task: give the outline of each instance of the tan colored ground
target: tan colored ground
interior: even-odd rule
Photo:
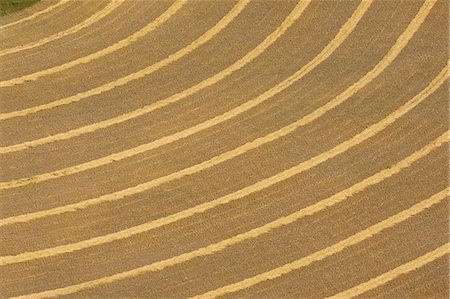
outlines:
[[[0,297],[147,298],[224,297],[235,298],[323,298],[328,296],[382,298],[449,298],[449,179],[448,170],[449,89],[448,76],[449,2],[445,0],[382,0],[224,1],[71,0],[63,2],[44,0],[27,10],[0,19],[0,96],[1,104]]]

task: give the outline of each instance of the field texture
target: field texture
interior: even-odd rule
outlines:
[[[0,18],[0,297],[41,298],[218,298],[449,298],[449,15],[448,0],[303,0],[299,1],[235,0],[43,0],[26,9]]]

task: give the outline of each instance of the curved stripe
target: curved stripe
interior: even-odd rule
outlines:
[[[68,104],[82,100],[92,96],[97,95],[128,83],[132,81],[146,76],[164,67],[188,54],[211,39],[221,31],[236,18],[249,2],[251,0],[240,0],[220,21],[196,40],[184,48],[160,61],[141,70],[97,87],[84,92],[45,104],[32,107],[21,110],[10,112],[0,114],[0,120],[4,120],[12,118],[25,116],[30,114]]]
[[[428,13],[431,7],[424,5],[395,44],[377,65],[359,81],[325,105],[295,122],[279,130],[264,136],[235,149],[193,166],[139,185],[109,194],[68,205],[6,218],[0,220],[0,227],[2,226],[20,222],[24,222],[59,214],[77,211],[100,203],[120,200],[127,196],[141,192],[143,192],[167,182],[180,178],[186,175],[190,175],[223,162],[285,135],[323,115],[328,111],[349,98],[359,90],[365,86],[387,67],[386,61],[391,61],[400,53],[419,26],[416,22],[421,24],[425,17],[424,12]],[[331,150],[304,162],[286,171],[239,191],[209,203],[195,207],[199,211],[210,206],[216,206],[227,202],[233,200],[233,196],[245,196],[239,192],[243,191],[252,193],[254,188],[265,188],[278,182],[288,178],[315,165],[327,160],[330,155],[334,156],[346,150],[346,147],[352,146],[359,143],[351,140],[349,144],[345,143],[338,146]],[[446,66],[436,78],[431,82],[429,86],[394,113],[396,115],[402,115],[411,109],[430,94],[436,90],[446,79],[448,75],[448,66]],[[386,126],[390,123],[377,123],[375,126]],[[430,1],[426,3],[435,3]],[[372,127],[369,127],[365,132]],[[410,37],[406,39],[403,37]]]
[[[91,54],[71,61],[60,65],[19,77],[3,81],[0,81],[0,87],[7,87],[20,84],[27,82],[34,81],[44,76],[60,72],[81,64],[85,64],[112,53],[113,52],[128,46],[154,30],[165,22],[179,10],[188,0],[178,0],[173,4],[162,14],[154,20],[138,31],[116,43],[101,50]]]
[[[107,243],[126,238],[181,220],[242,198],[251,194],[262,190],[312,168],[341,154],[353,147],[376,135],[415,107],[425,99],[445,81],[447,76],[443,80],[438,76],[441,81],[434,80],[430,85],[406,103],[382,120],[376,123],[342,143],[333,148],[282,172],[239,190],[219,198],[159,219],[113,233],[69,244],[44,249],[32,252],[27,252],[12,256],[0,256],[0,265],[4,265],[57,255]],[[309,215],[334,205],[346,199],[352,195],[399,172],[447,141],[448,133],[446,132],[433,142],[400,162],[327,199],[321,201],[300,211],[293,214],[292,219]],[[0,221],[0,226],[8,225],[14,223],[27,221],[61,213],[61,209],[66,209],[67,206],[59,208],[7,218]],[[72,211],[78,210],[82,207],[70,205]],[[271,226],[276,224],[267,224]]]
[[[450,251],[450,242],[439,247],[434,250],[427,253],[407,263],[393,269],[374,278],[366,282],[347,290],[332,296],[326,298],[330,299],[349,299],[381,286],[395,279],[404,274],[411,272],[420,268],[449,253]]]
[[[60,1],[52,5],[41,11],[39,11],[29,16],[10,23],[3,25],[0,26],[0,30],[2,30],[8,27],[19,24],[20,23],[31,20],[41,15],[49,12],[55,9],[64,4],[69,2],[69,0],[60,0]]]
[[[248,288],[264,281],[274,279],[291,272],[307,266],[313,263],[324,259],[342,251],[347,248],[366,240],[380,233],[386,229],[391,228],[400,223],[420,213],[448,197],[449,188],[447,188],[399,213],[392,216],[333,245],[292,262],[274,269],[246,279],[191,298],[214,298]]]
[[[87,27],[100,20],[124,3],[125,0],[112,0],[112,2],[102,9],[87,19],[80,23],[66,30],[41,39],[39,41],[26,44],[3,50],[0,50],[0,57],[9,54],[15,53],[17,52],[34,48],[63,37],[68,35],[73,34],[86,27]]]
[[[260,104],[286,88],[294,82],[288,78],[284,81],[260,96],[220,115],[189,128],[176,133],[139,146],[84,163],[27,178],[23,178],[7,182],[0,182],[0,190],[4,189],[13,188],[57,178],[77,173],[98,167],[136,155],[182,139],[230,119]],[[281,25],[260,44],[242,58],[226,69],[184,92],[174,95],[178,100],[219,81],[236,70],[241,68],[261,54],[283,34],[300,16],[311,0],[300,2],[292,12]],[[343,41],[352,31],[372,2],[363,1],[370,4],[361,4],[360,7],[344,26],[338,35],[316,57],[289,78],[299,79],[305,75],[329,56]],[[111,119],[106,121],[110,125],[114,124],[115,119]],[[146,110],[142,109],[137,113],[146,113]],[[122,116],[119,116],[120,121],[124,121]],[[208,81],[206,86],[201,83]],[[283,84],[283,82],[289,82],[289,85]],[[167,103],[174,102],[169,100]]]
[[[250,150],[258,147],[263,144],[274,140],[291,132],[306,121],[311,121],[312,117],[308,115],[298,121],[266,136],[255,140],[240,147],[193,166],[139,185],[109,194],[68,205],[6,218],[0,220],[0,226],[8,225],[20,222],[24,222],[59,214],[78,211],[100,203],[114,201],[122,199],[127,196],[141,192],[143,192],[167,182],[195,173],[218,164]],[[232,194],[202,205],[189,209],[189,213],[197,213],[242,197],[270,186],[317,165],[343,152],[353,146],[360,143],[386,127],[396,119],[391,117],[399,117],[411,110],[439,87],[444,82],[448,76],[448,66],[446,66],[434,80],[423,90],[417,95],[394,112],[390,114],[391,118],[386,119],[368,128],[360,134],[328,151],[301,163],[285,171]],[[326,112],[314,114],[320,116]],[[185,212],[179,215],[184,215],[188,212]]]
[[[4,147],[0,147],[0,154],[14,152],[37,146],[43,145],[52,142],[65,140],[79,136],[112,126],[138,117],[164,107],[168,105],[179,101],[193,94],[222,80],[234,72],[240,69],[260,55],[282,35],[295,22],[312,0],[307,0],[300,2],[282,24],[254,49],[234,63],[220,72],[181,92],[174,95],[128,113],[123,114],[116,117],[75,129],[65,132],[22,143]],[[125,151],[121,153],[116,153],[116,155],[124,157],[133,153]],[[310,63],[316,65],[326,58],[317,57],[316,61]],[[155,148],[149,145],[142,145],[142,148]],[[329,56],[324,49],[319,55],[325,55]],[[173,140],[174,135],[165,137]],[[54,176],[49,172],[46,177]],[[157,139],[153,144],[159,144]],[[107,156],[103,158],[109,161]],[[213,125],[209,123],[209,128]],[[312,65],[307,66],[312,68]],[[210,121],[212,124],[214,121]]]
[[[165,268],[186,262],[198,257],[210,255],[246,240],[254,238],[278,228],[294,222],[303,217],[310,215],[334,205],[371,186],[399,172],[430,152],[448,139],[448,132],[444,138],[441,137],[412,155],[397,163],[391,168],[387,168],[355,185],[330,197],[298,211],[262,226],[211,245],[164,260],[134,269],[109,276],[61,288],[17,297],[18,298],[45,298],[65,295],[130,278],[149,272],[161,271]],[[265,280],[279,276],[292,271],[333,254],[347,247],[357,243],[422,211],[446,197],[448,192],[448,188],[434,196],[361,232],[334,245],[294,262],[240,282],[207,293],[200,296],[207,298],[239,290],[250,286]]]

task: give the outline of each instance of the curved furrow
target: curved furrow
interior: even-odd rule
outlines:
[[[450,243],[447,243],[417,258],[391,270],[371,279],[371,280],[334,295],[326,298],[329,299],[336,299],[353,298],[357,296],[379,287],[395,279],[401,275],[406,274],[424,266],[429,263],[430,263],[443,256],[447,255],[450,251]]]
[[[71,252],[129,237],[141,233],[181,220],[242,198],[251,194],[262,190],[310,169],[339,155],[358,145],[382,131],[411,110],[423,101],[448,79],[448,65],[428,86],[417,95],[409,101],[380,121],[376,123],[349,139],[333,148],[280,173],[222,197],[162,218],[117,232],[87,240],[32,252],[27,252],[14,256],[0,257],[0,265],[15,263]],[[23,222],[61,213],[67,206],[41,212],[33,213],[7,218],[0,221],[0,226],[10,225],[14,223]],[[447,133],[444,133],[426,150],[419,152],[420,154],[411,156],[413,160],[407,165],[409,165],[433,149],[441,145],[447,141],[448,137]],[[340,201],[335,198],[342,198],[342,193],[333,199],[322,201],[318,205],[321,209],[335,204]],[[381,177],[385,178],[389,177],[403,169],[406,162],[402,162],[398,168],[393,167],[389,168],[389,175],[382,174]],[[78,210],[85,207],[72,205],[71,209],[64,212]],[[377,176],[373,176],[369,181],[377,183]],[[371,185],[364,181],[360,184],[365,188]],[[311,208],[313,212],[315,208]]]
[[[38,17],[39,16],[47,13],[69,2],[69,0],[60,0],[54,4],[40,11],[38,11],[31,15],[27,17],[19,19],[15,21],[2,25],[0,25],[0,30],[3,30],[9,27],[31,20]]]
[[[0,57],[3,68],[0,74],[0,82],[47,69],[88,55],[111,45],[137,31],[156,18],[166,10],[175,0],[162,3],[142,3],[126,1],[118,8],[113,11],[106,17],[74,34],[66,36],[33,49],[18,52],[13,54]],[[11,43],[3,48],[9,48],[35,41],[66,29],[80,23],[109,4],[108,0],[99,1],[71,2],[71,4],[65,11],[55,18],[51,19],[51,23],[46,24],[45,20],[40,20],[39,24],[30,28],[24,28],[21,33],[12,35]],[[56,74],[56,76],[47,76],[44,80],[32,81],[25,85],[0,88],[0,98],[2,98],[2,113],[24,107],[32,105],[42,97],[47,98],[49,92],[64,91],[67,87],[61,83],[69,84],[76,81],[83,85],[82,76],[67,78],[67,74],[78,67],[69,71]],[[42,90],[37,90],[38,85],[43,87],[45,96],[41,96]],[[92,66],[81,64],[79,68],[87,68]],[[33,41],[28,39],[34,37]],[[22,92],[20,97],[18,91]]]
[[[403,260],[402,262],[407,262],[404,269],[400,264],[392,265],[389,269],[385,269],[386,276],[381,276],[380,273],[375,273],[367,277],[365,281],[368,281],[375,277],[391,279],[389,282],[385,283],[377,279],[373,284],[362,286],[364,290],[363,296],[369,297],[402,298],[400,297],[419,298],[425,298],[432,294],[437,298],[446,298],[449,292],[448,267],[449,256],[445,255],[432,260],[423,260],[413,256]],[[398,276],[388,270],[391,269],[404,270],[405,272]],[[426,249],[439,248],[439,244],[434,244]],[[425,252],[421,252],[423,258],[428,254]],[[357,284],[348,284],[347,287],[348,288]],[[330,295],[336,294],[340,290],[336,290],[334,293],[330,293]],[[424,261],[423,265],[420,260]]]
[[[222,18],[215,26],[211,28],[200,37],[187,46],[162,60],[139,71],[87,91],[49,103],[28,108],[22,110],[4,113],[0,114],[0,120],[4,120],[17,117],[22,117],[30,114],[83,100],[92,96],[97,95],[128,83],[146,76],[164,67],[188,54],[208,41],[216,35],[235,19],[251,0],[240,0],[230,11],[227,15]]]
[[[26,298],[31,297],[35,298],[61,296],[73,293],[137,276],[147,272],[159,271],[167,267],[173,266],[202,256],[211,255],[243,241],[254,238],[294,222],[304,217],[309,216],[335,205],[372,186],[400,172],[428,154],[435,149],[447,143],[450,135],[446,132],[431,143],[395,164],[332,196],[291,214],[275,220],[262,226],[211,245],[148,265],[117,274],[78,284],[53,290],[17,297],[18,298]],[[443,200],[447,196],[448,188],[430,198],[415,205],[410,208],[328,248],[317,252],[312,256],[324,258],[337,252],[336,249],[343,249],[359,242],[378,232],[410,217]],[[201,296],[216,296],[248,287],[272,277],[274,278],[310,264],[304,260],[311,262],[312,258],[308,257],[254,277],[210,292]],[[347,245],[342,248],[342,244]]]
[[[95,198],[93,198],[76,203],[41,211],[5,218],[0,221],[0,226],[37,219],[44,217],[75,211],[105,202],[117,201],[134,194],[143,192],[160,185],[203,170],[235,157],[284,136],[322,116],[340,104],[348,99],[373,80],[386,69],[391,62],[398,56],[420,26],[430,11],[434,3],[430,1],[423,5],[417,14],[390,50],[375,67],[359,80],[336,97],[323,106],[319,108],[295,122],[278,130],[235,149],[193,166],[139,185]],[[431,82],[429,86],[391,115],[403,115],[423,100],[430,94],[434,92],[440,85],[444,83],[448,76],[448,67],[446,66],[435,79]],[[323,159],[331,154],[336,155],[350,147],[351,142],[339,145],[319,158]],[[291,169],[301,169],[308,165],[312,165],[320,161],[317,157],[307,161]],[[276,181],[283,180],[294,175],[290,171],[281,173]],[[390,124],[385,122],[374,126],[378,128],[384,128]],[[270,178],[268,180],[269,184],[264,183],[260,186],[269,186],[276,183]],[[227,196],[220,201],[228,201]]]
[[[98,205],[88,209],[1,228],[2,233],[8,241],[0,250],[0,255],[11,255],[76,242],[149,222],[228,194],[271,176],[330,149],[386,116],[424,89],[442,68],[444,55],[436,65],[431,61],[415,60],[411,55],[417,44],[425,42],[424,38],[430,35],[436,10],[400,56],[382,75],[347,102],[315,122],[271,143],[209,169],[168,183],[119,201]],[[387,51],[420,7],[412,9],[395,35],[390,35],[390,43],[386,45],[369,68],[362,59],[363,68],[345,84],[339,83],[334,92],[325,97],[319,95],[320,102],[313,96],[299,93],[298,89],[305,89],[304,80],[257,111],[190,139],[182,141],[156,151],[94,171],[52,182],[4,192],[3,218],[55,207],[91,198],[139,184],[196,164],[272,132],[298,119],[331,99],[365,74]],[[422,146],[445,129],[445,112],[437,112],[432,122],[420,122],[415,131],[409,131],[413,126],[410,120],[444,104],[446,83],[400,122],[363,144],[336,158],[299,175],[250,196],[244,200],[221,206],[195,216],[115,244],[114,251],[132,241],[143,246],[142,239],[160,235],[160,231],[171,231],[175,226],[189,232],[185,225],[216,215],[219,210],[227,214],[237,206],[253,206],[248,211],[264,206],[274,205],[273,212],[268,211],[262,219],[277,215],[283,210],[291,209],[296,189],[287,186],[298,186],[298,191],[310,201],[325,190],[337,192],[336,188],[345,182],[352,183],[372,173],[370,169],[383,168],[401,155],[408,155],[411,149]],[[400,126],[407,127],[403,145],[395,138],[395,155],[383,155],[382,139],[397,131]],[[354,156],[355,152],[364,152],[365,148],[373,162],[366,168],[363,156]],[[109,244],[77,253],[77,257],[108,248]],[[248,226],[249,222],[244,221],[226,225],[234,231],[235,227]],[[345,164],[342,174],[338,172],[326,183],[329,173]],[[333,56],[333,61],[352,52],[352,47]],[[299,114],[297,107],[315,103],[309,110]],[[159,252],[159,244],[149,245],[152,253]],[[44,237],[35,236],[32,231],[47,231]],[[260,220],[254,213],[247,213],[252,222]],[[28,240],[28,244],[22,244],[16,235],[21,235]],[[410,133],[418,131],[414,134],[423,138],[411,140]],[[277,199],[272,196],[274,190],[285,199]],[[364,32],[367,18],[357,31]],[[261,124],[270,124],[262,131],[256,127]],[[345,19],[351,15],[356,6],[353,4]],[[310,185],[321,184],[315,193]],[[249,124],[256,129],[252,132],[245,130]],[[322,89],[308,86],[307,89],[314,89],[320,94]],[[191,227],[197,236],[204,234]],[[315,72],[310,79],[314,83],[314,77],[321,72]],[[207,229],[208,225],[200,225],[199,230]],[[354,121],[347,121],[349,113]],[[190,244],[188,238],[182,245]],[[283,111],[292,111],[284,116]],[[224,234],[220,229],[217,236]],[[368,13],[375,11],[375,5]],[[418,75],[422,80],[416,83]],[[62,260],[61,255],[54,260]],[[381,14],[377,20],[383,20]],[[423,72],[415,73],[420,68]],[[277,119],[281,114],[284,119]],[[82,217],[83,223],[78,222]]]
[[[187,137],[201,131],[223,122],[245,112],[269,99],[274,95],[285,89],[293,83],[303,77],[333,53],[333,52],[345,39],[356,25],[370,5],[370,2],[363,2],[360,7],[333,40],[312,60],[292,76],[260,96],[241,105],[229,111],[197,125],[176,133],[142,145],[117,153],[78,165],[35,176],[31,179],[27,178],[17,180],[4,183],[0,183],[0,189],[5,189],[12,188],[56,178],[76,173],[111,163],[111,162],[121,160]],[[261,54],[281,36],[301,15],[309,1],[303,1],[298,5],[281,25],[258,46],[232,65],[219,73],[186,90],[167,99],[158,102],[154,105],[148,106],[148,109],[143,109],[102,122],[93,124],[73,131],[72,137],[77,136],[82,131],[88,132],[116,124],[141,115],[186,97],[206,87],[216,83],[237,70],[243,67]],[[74,131],[78,131],[77,135]]]
[[[6,55],[34,48],[63,37],[69,35],[76,33],[82,29],[91,25],[105,17],[114,10],[124,3],[124,0],[114,0],[101,10],[91,16],[87,19],[80,23],[64,31],[60,32],[39,40],[39,41],[29,43],[25,45],[21,45],[8,49],[0,50],[0,57]]]
[[[0,81],[0,87],[7,87],[22,84],[26,82],[35,81],[42,77],[60,72],[71,68],[81,64],[86,64],[91,62],[94,60],[110,54],[118,50],[128,46],[153,31],[167,21],[171,17],[181,8],[183,7],[187,0],[178,0],[168,8],[164,13],[141,29],[124,39],[99,51],[63,64],[29,74],[14,78],[2,81]]]
[[[383,17],[401,15],[399,5],[392,5],[388,12],[380,12],[375,1],[350,37],[325,61],[307,76],[270,100],[261,105],[226,122],[158,149],[89,171],[21,188],[6,190],[5,197],[18,198],[16,208],[21,204],[19,193],[30,198],[40,199],[38,189],[49,195],[47,202],[36,200],[43,205],[35,210],[53,206],[54,201],[68,202],[70,198],[78,198],[64,182],[85,180],[89,177],[98,177],[98,183],[117,187],[107,193],[135,185],[176,171],[208,159],[260,137],[291,123],[330,100],[359,79],[377,63],[389,49],[419,9],[421,2],[409,6],[395,31],[379,31],[379,35],[375,35],[369,47],[361,49],[355,41],[360,39],[371,23],[384,24]],[[336,10],[335,6],[312,4],[301,19],[281,38],[259,58],[220,84],[191,97],[182,102],[138,119],[86,136],[0,157],[5,165],[3,181],[7,181],[64,168],[144,144],[190,127],[228,111],[257,96],[286,78],[312,59],[332,40],[342,25],[346,22],[361,1],[355,1],[345,8]],[[424,68],[430,78],[440,70],[446,57],[440,57],[440,62],[417,60],[411,53],[411,49],[423,42],[435,21],[431,17],[392,67],[373,83],[396,79],[397,84],[406,83],[416,72],[417,67]],[[328,18],[333,14],[339,14],[340,20],[326,23],[328,36],[317,42],[318,46],[305,57],[300,56],[295,65],[289,63],[290,58],[283,56],[283,50],[290,41],[296,45],[284,50],[295,57],[310,47],[310,42],[297,45],[305,33],[316,25],[308,21],[323,17]],[[293,136],[288,136],[268,146],[229,162],[207,172],[218,172],[225,167],[239,167],[237,161],[252,159],[255,155],[268,153],[273,146],[284,144],[284,140],[291,140]],[[402,61],[409,61],[407,57],[411,57],[417,65],[413,72],[404,71],[397,77],[391,75]],[[280,17],[266,33],[229,63],[233,62],[251,50],[268,35],[283,21]],[[87,187],[78,200],[103,195]],[[364,97],[371,88],[369,86],[341,108],[344,108]],[[340,115],[340,109],[336,109],[317,125],[321,126],[336,114]],[[328,71],[335,65],[334,60],[339,63],[340,76]],[[234,27],[225,36],[231,36],[240,25],[233,23]],[[245,23],[245,16],[251,13],[249,8],[238,22]],[[21,162],[21,167],[14,169],[14,158]],[[107,183],[109,174],[119,185]],[[401,103],[409,99],[407,95],[402,100],[395,96],[395,102]],[[41,163],[47,156],[46,152],[52,152],[48,162]],[[396,21],[394,16],[390,23],[386,23],[386,30]],[[269,68],[265,66],[268,61],[278,61]],[[217,39],[215,47],[227,41]],[[232,88],[236,81],[241,82],[238,89]],[[122,174],[130,172],[132,182]],[[305,131],[301,130],[298,135],[318,126],[312,125]],[[293,7],[292,4],[283,16],[287,16]],[[417,92],[428,83],[423,81]],[[322,86],[326,87],[325,95],[321,94]],[[326,14],[322,13],[322,7],[327,7]],[[370,54],[371,62],[364,61]],[[429,47],[434,53],[438,53],[437,49]],[[193,58],[204,56],[201,52]],[[273,75],[285,71],[282,76]],[[371,40],[366,37],[362,44]],[[161,162],[174,160],[178,163]],[[57,191],[61,196],[54,194],[52,190]],[[14,215],[19,211],[4,214]],[[434,9],[432,17],[438,13]],[[165,77],[170,78],[175,71]],[[262,75],[252,76],[265,71]],[[205,172],[195,176],[204,176]],[[170,186],[178,183],[173,181]],[[263,124],[268,119],[268,125]]]
[[[290,263],[252,277],[246,279],[191,298],[214,298],[250,287],[267,280],[274,279],[304,267],[308,266],[313,263],[324,259],[340,252],[347,248],[364,241],[383,231],[396,225],[418,214],[448,198],[449,187],[443,190],[401,212],[394,215],[335,244]],[[448,244],[444,245],[445,249],[440,251],[448,251]],[[42,295],[47,296],[44,292]]]
[[[436,297],[448,295],[449,214],[450,195],[448,158],[450,137],[448,96],[449,76],[447,3],[436,0],[388,3],[378,0],[351,0],[344,4],[307,0],[290,1],[279,6],[264,1],[236,0],[225,3],[188,2],[184,0],[148,4],[111,0],[76,2],[57,0],[4,19],[4,48],[29,45],[78,27],[111,7],[111,11],[78,33],[26,50],[0,55],[5,67],[0,84],[4,102],[0,117],[5,134],[0,149],[1,178],[0,197],[0,293],[7,298],[100,297],[204,298],[313,297],[331,298],[378,297]]]
[[[95,123],[65,132],[26,142],[19,144],[3,147],[0,148],[0,154],[14,152],[41,145],[72,138],[97,131],[138,117],[164,107],[168,105],[179,101],[222,80],[234,72],[240,69],[260,55],[278,39],[295,21],[299,17],[310,2],[309,0],[304,2],[300,2],[290,15],[279,27],[254,49],[234,63],[220,72],[211,77],[206,79],[195,85],[174,95],[130,112],[120,115],[116,117]],[[193,50],[192,48],[187,51],[182,50],[178,51],[183,55],[176,55],[174,60],[169,56],[169,63],[180,58]],[[204,36],[208,35],[206,39],[210,40],[213,36],[207,33]],[[157,66],[152,72],[161,67]],[[215,29],[213,35],[218,33]],[[203,39],[201,36],[197,41]],[[197,48],[200,44],[195,45]],[[202,43],[207,41],[205,39]]]
[[[207,292],[265,272],[291,262],[336,243],[386,218],[412,206],[447,187],[445,171],[436,168],[445,161],[447,142],[397,174],[335,205],[253,239],[248,240],[211,255],[198,258],[166,269],[160,272],[149,272],[134,278],[78,293],[84,295],[99,292],[106,294],[123,294],[127,283],[132,284],[135,294],[143,294],[145,281],[157,281],[161,277],[169,277],[162,286],[150,287],[148,293],[157,298],[166,293],[180,294],[184,298]],[[232,294],[226,297],[257,298],[264,296],[271,298],[288,294],[290,298],[324,298],[362,282],[402,263],[402,259],[412,258],[440,245],[446,241],[444,234],[447,224],[445,212],[448,202],[442,202],[426,210],[423,214],[358,245],[330,258],[272,280]],[[210,242],[204,242],[195,249],[240,233],[306,207],[355,183],[393,164],[429,143],[436,138],[418,140],[414,137],[414,115],[422,114],[433,106],[428,101],[418,109],[372,140],[321,168],[290,181],[290,186],[311,174],[323,173],[322,169],[333,169],[336,174],[348,168],[351,157],[359,158],[351,168],[356,173],[362,168],[378,168],[366,175],[346,174],[343,179],[347,184],[331,186],[325,183],[315,185],[317,191],[305,196],[303,190],[291,191],[275,187],[258,195],[252,196],[253,200],[264,200],[263,195],[269,195],[274,204],[267,207],[267,218],[250,226],[239,227],[239,221],[234,221],[225,237],[217,238]],[[94,258],[96,250],[115,250],[118,244],[122,248],[126,240],[79,252],[22,264],[33,267],[43,262],[51,263],[68,258],[90,261],[98,265]],[[391,159],[390,152],[404,149],[395,137],[409,141],[417,146]],[[164,241],[164,234],[149,233],[132,239],[134,244],[151,240],[155,236]],[[172,275],[182,270],[190,279],[184,286],[178,286]],[[156,259],[147,259],[141,266],[192,250],[188,249],[173,251]],[[189,238],[178,238],[175,231],[170,231],[169,236],[188,244],[204,234],[200,231]],[[97,271],[97,278],[135,268],[129,265],[114,271]],[[136,259],[146,254],[155,256],[154,246],[149,244],[141,255],[136,250],[132,258]],[[295,197],[297,193],[297,199],[288,200],[292,205],[285,213],[276,211],[285,207],[277,201],[285,202],[284,196]],[[69,285],[76,283],[67,281],[57,286],[36,288],[22,294]],[[208,264],[214,264],[222,273],[208,273]],[[255,219],[254,212],[247,208],[248,213],[243,219]],[[231,260],[243,261],[238,264],[226,265]],[[204,217],[199,216],[203,225],[207,225]],[[393,143],[383,147],[383,140]],[[349,181],[349,177],[359,177],[356,181]],[[219,210],[223,212],[233,207],[224,207]],[[371,147],[376,144],[381,153]],[[381,168],[376,167],[377,163],[384,164]],[[183,224],[195,223],[194,219]],[[376,161],[369,158],[377,155]],[[18,268],[19,264],[8,267]],[[435,173],[427,167],[435,168]],[[254,257],[250,252],[258,252]],[[419,243],[424,246],[412,246]],[[426,243],[420,243],[426,238]]]

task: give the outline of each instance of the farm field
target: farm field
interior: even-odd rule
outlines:
[[[17,12],[7,11],[0,19],[0,298],[343,298],[449,298],[449,2],[444,0],[329,0],[273,1],[259,0],[41,0]]]

